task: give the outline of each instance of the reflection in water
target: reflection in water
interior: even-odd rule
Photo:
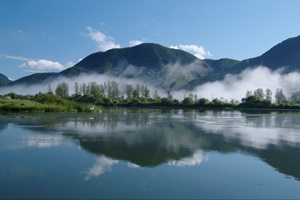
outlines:
[[[104,156],[99,156],[98,158],[97,156],[96,162],[86,173],[85,180],[90,180],[103,174],[111,170],[112,166],[118,163],[118,161],[116,160],[111,159]]]
[[[196,125],[199,129],[212,134],[219,134],[228,139],[233,140],[238,140],[243,146],[247,146],[252,147],[258,149],[265,149],[272,145],[279,146],[283,144],[287,144],[290,146],[298,146],[300,143],[300,135],[298,130],[300,129],[300,119],[298,115],[280,115],[277,113],[273,113],[266,115],[259,114],[255,115],[247,115],[237,112],[235,112],[230,115],[208,115],[200,119]]]
[[[60,145],[62,143],[63,137],[62,135],[40,135],[34,134],[36,135],[31,135],[27,136],[22,139],[23,141],[24,146],[29,147],[44,148],[48,148]]]
[[[300,117],[299,113],[270,112],[266,113],[250,113],[234,111],[214,111],[141,109],[141,110],[122,109],[117,111],[105,111],[101,114],[52,114],[33,117],[29,116],[15,117],[0,116],[1,126],[7,128],[7,124],[12,123],[19,125],[23,129],[35,132],[21,139],[20,146],[35,147],[41,148],[58,146],[65,137],[77,142],[85,151],[98,155],[95,163],[86,173],[85,180],[90,180],[112,169],[112,166],[118,164],[119,160],[126,161],[131,168],[146,167],[151,167],[163,164],[175,166],[196,166],[209,160],[205,152],[214,151],[225,153],[238,151],[255,155],[285,174],[293,176],[300,180],[299,146],[300,142]]]
[[[181,167],[190,166],[195,166],[199,165],[203,162],[207,161],[208,158],[204,154],[202,150],[197,150],[191,157],[187,158],[183,158],[179,160],[170,160],[168,163],[168,165],[173,165]]]

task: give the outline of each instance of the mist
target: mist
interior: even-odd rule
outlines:
[[[197,87],[192,91],[178,91],[172,96],[177,97],[187,95],[190,93],[197,94],[198,98],[206,98],[210,100],[216,98],[220,99],[221,98],[228,100],[233,99],[239,101],[246,96],[246,91],[253,91],[261,87],[263,90],[270,89],[273,95],[272,96],[273,100],[277,88],[281,88],[286,96],[286,97],[290,97],[293,92],[300,91],[300,73],[296,72],[292,72],[287,74],[282,73],[283,69],[281,69],[274,71],[264,66],[259,66],[255,68],[248,68],[240,73],[235,75],[230,74],[226,75],[224,79],[219,81],[209,82],[201,85]]]
[[[0,88],[0,94],[4,95],[11,92],[22,95],[33,95],[39,93],[45,93],[49,92],[49,86],[54,93],[56,88],[61,82],[66,82],[69,87],[69,95],[75,94],[75,83],[77,82],[79,85],[84,83],[95,82],[98,84],[102,84],[109,81],[114,81],[118,83],[120,91],[120,95],[125,95],[125,89],[127,84],[131,84],[134,88],[138,84],[147,86],[150,90],[151,97],[155,89],[157,90],[159,95],[162,96],[167,93],[162,89],[160,89],[144,81],[136,79],[131,79],[123,77],[115,77],[110,75],[90,74],[82,74],[78,76],[70,78],[62,77],[62,76],[50,81],[46,79],[42,84],[26,85],[17,85],[5,87]]]
[[[158,91],[160,97],[166,97],[166,91],[170,90],[162,86],[166,85],[170,85],[178,79],[182,81],[180,84],[185,84],[198,77],[198,78],[208,73],[208,70],[196,63],[180,67],[178,63],[166,66],[159,75],[152,75],[147,72],[145,67],[137,67],[130,65],[122,70],[119,70],[118,77],[114,74],[107,74],[103,75],[95,74],[82,74],[77,77],[69,78],[63,77],[59,77],[51,81],[46,81],[41,84],[28,86],[24,85],[19,85],[0,88],[0,94],[6,94],[12,92],[22,95],[32,94],[36,94],[40,92],[45,93],[49,91],[49,84],[53,93],[58,84],[65,82],[69,85],[69,93],[71,96],[74,92],[74,86],[76,81],[79,84],[93,82],[100,84],[110,81],[115,81],[119,84],[120,94],[125,96],[125,88],[128,83],[135,87],[138,84],[147,86],[150,90],[150,96],[152,97],[154,90]],[[228,74],[223,80],[205,83],[197,87],[192,91],[173,89],[171,93],[175,99],[183,100],[183,98],[191,93],[196,94],[198,98],[206,98],[210,100],[216,98],[229,100],[233,99],[239,101],[245,97],[247,91],[253,91],[259,88],[272,90],[273,96],[273,100],[277,88],[283,89],[285,95],[289,98],[292,93],[300,90],[300,73],[296,72],[292,72],[287,74],[282,73],[283,69],[274,71],[264,66],[259,66],[255,68],[249,68],[236,75]]]

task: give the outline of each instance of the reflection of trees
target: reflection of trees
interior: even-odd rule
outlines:
[[[243,112],[242,115],[245,119],[245,123],[250,126],[259,127],[270,127],[270,126],[274,127],[283,128],[287,128],[291,126],[298,126],[299,129],[300,127],[300,113],[298,112],[278,112],[280,111],[275,112],[267,111],[259,112],[255,112],[251,111],[253,112]]]

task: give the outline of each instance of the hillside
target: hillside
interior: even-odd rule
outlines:
[[[50,81],[57,77],[59,75],[56,73],[35,73],[35,74],[23,77],[17,80],[10,83],[8,84],[11,85],[21,85],[19,84],[28,85],[37,84],[41,84],[47,81]]]
[[[300,34],[299,36],[287,39],[276,45],[266,52],[260,56],[257,57],[244,60],[236,65],[235,67],[240,69],[241,70],[242,70],[250,66],[253,67],[260,65],[264,65],[273,70],[275,70],[282,67],[285,67],[285,72],[298,71],[300,68]]]
[[[9,78],[4,75],[0,73],[0,86],[6,85],[7,84],[11,82],[11,80],[7,79]]]

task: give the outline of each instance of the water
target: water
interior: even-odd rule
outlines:
[[[73,113],[57,114],[12,114],[0,115],[0,199],[18,198],[43,199],[61,199],[65,198],[80,199],[94,198],[98,199],[119,198],[123,199],[144,198],[177,198],[181,199],[194,198],[219,198],[223,199],[244,198],[250,199],[257,198],[279,199],[300,198],[300,112],[270,112],[250,113],[235,111],[159,110],[161,109],[113,109],[97,113],[77,114]]]

